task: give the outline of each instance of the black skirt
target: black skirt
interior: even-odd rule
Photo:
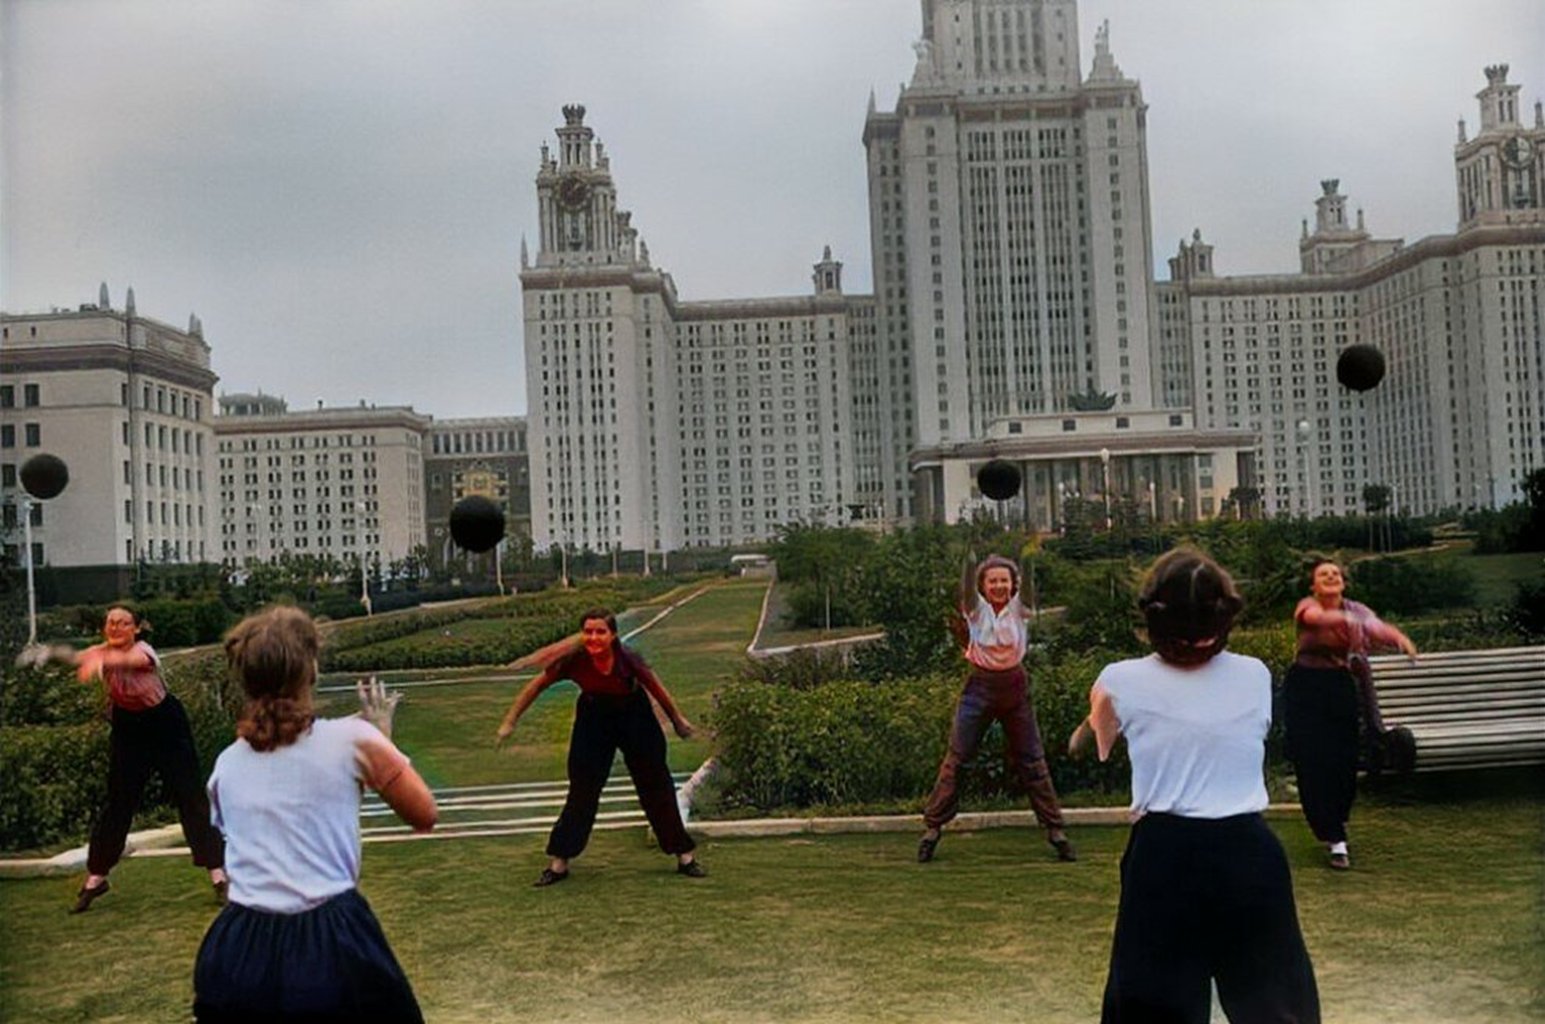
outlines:
[[[367,1021],[395,1024],[422,1024],[423,1018],[410,986],[366,900],[355,890],[349,890],[310,910],[294,914],[269,913],[229,903],[206,933],[197,958],[194,979],[194,1016],[198,1022],[321,1021]]]

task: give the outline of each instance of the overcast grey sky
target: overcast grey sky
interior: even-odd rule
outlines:
[[[803,293],[823,244],[845,263],[846,289],[866,292],[871,278],[861,131],[870,89],[888,110],[912,68],[921,15],[918,0],[423,0],[0,0],[0,309],[20,313],[94,301],[104,279],[118,308],[132,284],[140,313],[180,326],[199,313],[222,390],[278,393],[292,402],[408,404],[439,417],[524,413],[518,261],[521,236],[536,244],[534,171],[565,103],[580,101],[609,153],[622,204],[686,300]],[[1320,178],[1336,177],[1373,234],[1414,240],[1455,227],[1452,151],[1459,117],[1475,132],[1483,65],[1505,61],[1522,87],[1526,121],[1545,90],[1545,2],[1517,0],[1082,0],[1078,17],[1085,74],[1099,22],[1108,17],[1115,60],[1145,91],[1157,270],[1194,227],[1215,245],[1221,274],[1293,271],[1301,218],[1311,216]]]

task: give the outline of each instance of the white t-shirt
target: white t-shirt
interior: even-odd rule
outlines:
[[[238,739],[218,756],[208,786],[214,824],[226,837],[225,866],[230,879],[229,899],[240,906],[276,913],[300,913],[358,885],[361,851],[359,816],[362,784],[378,790],[390,783],[410,762],[377,728],[359,717],[335,719],[319,719],[292,744],[265,752],[255,751],[245,739]]]
[[[1133,818],[1152,811],[1208,820],[1264,810],[1268,802],[1263,773],[1264,741],[1271,723],[1271,683],[1269,669],[1260,660],[1224,651],[1200,666],[1189,668],[1171,665],[1156,654],[1109,664],[1102,670],[1092,692],[1096,733],[1112,733],[1099,719],[1114,712],[1115,730],[1126,737],[1132,766]],[[1101,736],[1101,759],[1108,755],[1109,743]]]

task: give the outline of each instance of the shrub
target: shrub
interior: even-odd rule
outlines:
[[[1470,607],[1474,605],[1477,587],[1473,572],[1453,557],[1432,558],[1420,557],[1390,557],[1357,561],[1350,568],[1349,597],[1366,604],[1382,615],[1407,615],[1432,610]]]
[[[52,668],[45,671],[13,671],[7,677],[0,706],[4,727],[0,729],[0,850],[34,849],[61,841],[82,841],[105,799],[109,752],[105,697],[100,688],[78,684],[66,669]],[[241,702],[226,686],[223,654],[202,651],[195,655],[167,658],[162,673],[168,688],[186,707],[203,775],[212,768],[214,758],[233,739],[233,711]],[[170,816],[167,797],[159,778],[154,776],[143,797],[143,817],[156,821]]]
[[[67,837],[84,836],[105,799],[108,758],[107,722],[97,719],[68,725],[8,725],[0,736],[0,849],[17,850],[41,847]]]
[[[719,692],[714,713],[721,798],[726,809],[753,808],[766,814],[781,808],[923,800],[931,788],[947,744],[962,675],[937,675],[875,683],[841,679],[800,690],[742,677]],[[1100,663],[1089,657],[1031,665],[1032,695],[1053,776],[1058,788],[1118,789],[1126,785],[1127,767],[1123,751],[1103,765],[1093,759],[1073,761],[1065,754],[1066,739],[1087,714],[1088,692]],[[963,796],[969,799],[1009,792],[1001,728],[989,729],[976,760],[963,767],[960,778]]]

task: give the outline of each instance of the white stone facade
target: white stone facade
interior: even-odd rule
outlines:
[[[49,453],[64,459],[71,479],[63,493],[34,510],[33,543],[42,564],[61,569],[97,571],[105,580],[141,562],[194,563],[214,559],[216,548],[212,386],[218,380],[210,368],[210,350],[195,319],[186,332],[137,314],[131,289],[123,309],[111,309],[105,284],[98,302],[74,310],[0,315],[0,465],[7,556],[19,562],[21,545],[19,468],[34,454]]]
[[[911,423],[894,438],[907,447],[959,443],[983,436],[989,423],[1000,417],[1058,412],[1086,393],[1112,394],[1124,410],[1152,407],[1151,267],[1144,101],[1137,83],[1124,77],[1111,55],[1105,26],[1097,33],[1095,58],[1088,79],[1080,78],[1077,13],[1073,0],[960,0],[924,4],[924,33],[912,82],[902,90],[893,113],[870,109],[866,125],[876,292],[883,337],[902,358]]]
[[[1270,514],[1349,514],[1363,511],[1362,489],[1371,483],[1391,487],[1396,509],[1418,513],[1469,507],[1495,507],[1523,499],[1523,478],[1545,464],[1545,198],[1539,186],[1545,153],[1545,119],[1537,105],[1532,129],[1517,122],[1517,87],[1506,84],[1506,67],[1493,67],[1480,94],[1483,132],[1456,145],[1455,160],[1459,191],[1458,232],[1405,245],[1398,239],[1374,239],[1364,230],[1361,210],[1350,227],[1337,181],[1322,182],[1314,230],[1299,243],[1303,274],[1219,278],[1210,246],[1197,234],[1170,260],[1170,281],[1160,285],[1162,390],[1169,405],[1195,404],[1198,424],[1208,427],[1245,427],[1259,433],[1257,455],[1265,510]],[[1360,395],[1337,384],[1334,370],[1339,353],[1354,343],[1374,345],[1385,356],[1386,376],[1378,387]]]
[[[619,209],[609,161],[578,106],[566,107],[556,159],[544,145],[537,183],[542,238],[534,263],[522,250],[533,542],[540,549],[559,543],[575,549],[664,552],[685,546],[720,546],[764,540],[781,523],[796,520],[838,522],[854,499],[849,301],[841,294],[840,267],[827,253],[816,267],[812,296],[708,302],[682,302],[669,275],[652,266],[627,212]]]
[[[336,407],[290,412],[284,400],[271,395],[222,395],[221,414],[213,420],[218,449],[216,469],[220,507],[219,558],[228,565],[241,566],[250,560],[271,561],[284,553],[386,563],[404,558],[425,543],[424,439],[431,420],[407,407]]]

